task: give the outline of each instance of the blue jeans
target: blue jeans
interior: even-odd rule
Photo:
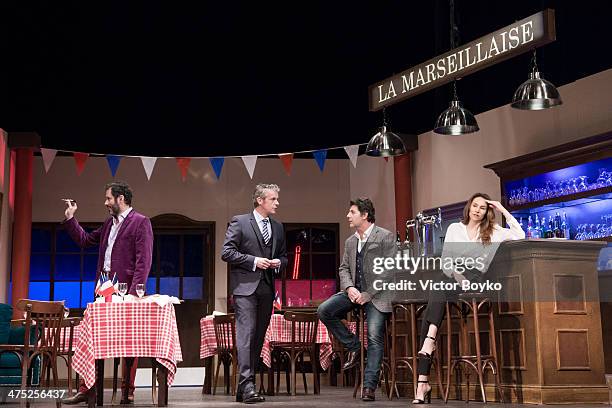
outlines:
[[[372,303],[368,302],[364,306],[366,316],[368,341],[367,356],[367,363],[364,374],[364,382],[363,386],[367,388],[376,389],[379,381],[380,370],[384,349],[385,321],[389,314],[378,311]],[[355,334],[351,333],[341,321],[353,307],[358,306],[350,301],[346,292],[340,292],[332,296],[320,305],[318,309],[318,314],[319,318],[333,335],[336,338],[350,351],[357,351],[361,348],[359,339]]]

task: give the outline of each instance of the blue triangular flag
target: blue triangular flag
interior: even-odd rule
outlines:
[[[327,154],[327,149],[321,149],[323,150],[318,150],[313,152],[314,157],[321,171],[323,171]]]
[[[122,158],[122,156],[112,155],[107,155],[106,158],[108,163],[111,170],[112,176],[115,177],[119,164]]]
[[[210,163],[216,175],[217,179],[219,179],[221,174],[221,172],[224,162],[224,157],[212,157],[214,158],[209,158]]]

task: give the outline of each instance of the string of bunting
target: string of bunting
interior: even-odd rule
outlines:
[[[167,159],[175,159],[181,175],[182,181],[186,180],[189,168],[192,160],[208,159],[211,166],[217,178],[220,178],[225,159],[228,158],[241,158],[250,178],[252,179],[258,157],[264,157],[277,156],[281,161],[284,168],[288,176],[290,176],[294,155],[302,153],[312,153],[314,159],[321,172],[323,173],[328,151],[338,149],[344,149],[353,167],[356,169],[359,147],[366,143],[323,149],[301,151],[290,153],[283,153],[237,156],[213,157],[160,157],[138,156],[104,154],[79,152],[62,150],[65,153],[72,153],[75,161],[77,175],[81,175],[84,170],[87,161],[90,156],[104,156],[108,163],[109,168],[113,177],[115,177],[121,161],[124,157],[138,158],[141,160],[147,179],[150,180],[157,160],[160,158]],[[59,150],[40,147],[45,173],[48,173]]]

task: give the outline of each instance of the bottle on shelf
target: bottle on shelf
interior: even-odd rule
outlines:
[[[554,220],[554,237],[557,238],[563,238],[563,231],[561,228],[561,217],[558,211],[555,215]]]
[[[530,215],[528,218],[528,219],[526,235],[526,238],[532,238],[533,227],[532,224],[532,219]]]
[[[546,217],[545,215],[541,218],[540,223],[540,237],[542,238],[546,238]]]
[[[570,233],[570,226],[568,221],[566,212],[563,213],[563,218],[561,226],[561,228],[564,234],[564,238],[569,240],[571,238]]]
[[[540,221],[538,216],[536,213],[535,221],[535,225],[533,228],[531,235],[532,238],[537,239],[541,238],[540,229]]]
[[[402,243],[399,231],[396,231],[396,244],[398,247],[402,245]]]
[[[546,238],[553,238],[554,236],[554,232],[553,221],[552,216],[549,216],[548,227],[546,231],[545,239]]]

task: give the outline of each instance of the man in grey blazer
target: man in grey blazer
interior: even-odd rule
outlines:
[[[340,287],[342,291],[332,296],[319,306],[318,313],[320,319],[337,339],[350,351],[344,368],[348,369],[356,365],[360,360],[360,342],[358,337],[349,331],[341,321],[357,305],[363,305],[367,317],[368,355],[363,387],[362,397],[363,401],[374,401],[376,388],[378,384],[384,344],[385,321],[391,311],[391,305],[388,294],[374,290],[372,268],[376,257],[394,257],[396,248],[393,233],[375,225],[375,208],[370,198],[359,198],[351,201],[347,217],[350,227],[355,228],[356,232],[346,240],[343,258],[339,269]]]
[[[261,402],[266,399],[255,391],[255,376],[256,364],[261,353],[265,334],[271,317],[275,295],[274,275],[285,269],[287,262],[285,237],[283,225],[269,216],[275,214],[279,203],[278,199],[279,187],[274,184],[257,184],[253,196],[254,211],[251,213],[234,216],[228,226],[222,252],[222,259],[230,264],[230,283],[234,301],[236,320],[236,336],[239,376],[239,382],[236,398],[238,402],[253,403]]]

